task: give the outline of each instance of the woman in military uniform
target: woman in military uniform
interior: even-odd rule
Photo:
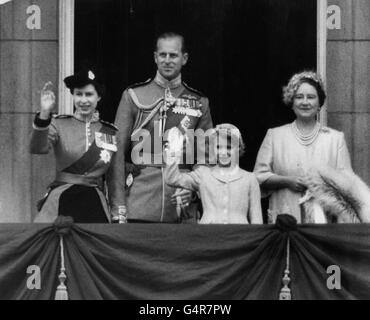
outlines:
[[[104,192],[104,176],[108,169],[113,155],[116,150],[116,127],[99,119],[99,115],[96,109],[103,93],[104,86],[95,79],[95,75],[90,69],[65,78],[64,81],[73,96],[75,111],[74,115],[63,115],[52,117],[51,112],[54,107],[55,101],[54,93],[48,89],[49,84],[45,85],[41,93],[41,110],[34,119],[30,148],[31,154],[46,154],[53,148],[56,159],[56,179],[51,183],[45,196],[38,204],[39,213],[36,217],[35,222],[52,222],[59,215],[72,216],[76,223],[106,223],[111,221]]]

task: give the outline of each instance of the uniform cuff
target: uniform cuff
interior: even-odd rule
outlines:
[[[37,129],[45,129],[50,125],[51,121],[51,116],[49,116],[49,118],[45,120],[40,118],[40,113],[37,113],[34,120],[34,128]]]

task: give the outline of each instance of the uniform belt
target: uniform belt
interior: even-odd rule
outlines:
[[[93,187],[98,187],[99,185],[99,178],[93,177],[87,177],[89,176],[75,174],[63,172],[58,172],[56,176],[56,177],[55,181],[60,182],[71,184],[81,185]]]

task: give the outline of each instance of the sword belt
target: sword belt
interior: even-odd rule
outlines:
[[[99,187],[100,185],[100,178],[92,177],[88,177],[88,176],[69,173],[63,172],[58,172],[55,181],[57,182],[61,182],[71,184],[82,185],[92,187]]]

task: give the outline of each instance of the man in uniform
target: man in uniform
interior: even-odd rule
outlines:
[[[154,59],[157,66],[157,72],[155,78],[144,83],[131,86],[124,91],[117,113],[115,123],[119,130],[118,137],[118,150],[112,164],[108,185],[111,210],[114,219],[123,222],[153,222],[176,223],[180,221],[182,210],[190,209],[193,196],[188,190],[177,190],[165,184],[163,173],[162,136],[172,127],[177,126],[184,132],[190,129],[201,129],[205,131],[213,127],[208,100],[205,96],[183,83],[181,77],[181,69],[187,63],[188,59],[183,36],[168,31],[157,38],[156,49],[154,53]]]

